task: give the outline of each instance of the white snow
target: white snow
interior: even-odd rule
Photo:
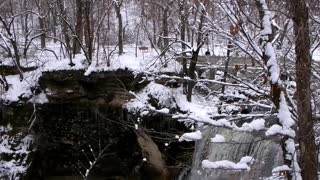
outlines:
[[[290,138],[285,142],[287,153],[285,157],[286,159],[291,160],[291,164],[290,166],[293,171],[294,175],[295,178],[296,176],[296,180],[302,180],[301,173],[300,175],[301,170],[299,165],[298,163],[297,154],[294,141],[292,138]]]
[[[203,160],[202,162],[202,166],[203,168],[212,169],[218,169],[235,170],[245,170],[250,171],[251,168],[250,168],[248,164],[254,161],[253,157],[247,156],[242,158],[241,159],[238,163],[236,163],[226,160],[224,160],[212,162],[208,160]]]
[[[294,130],[291,128],[295,123],[291,116],[284,94],[283,95],[283,91],[280,96],[280,104],[279,111],[277,116],[281,125],[276,124],[272,126],[266,131],[266,135],[269,136],[278,134],[287,135],[293,138],[294,138],[296,134]]]
[[[84,69],[87,67],[87,63],[83,54],[77,54],[72,60],[73,64],[74,62],[74,66],[69,66],[70,60],[67,58],[66,58],[59,60],[54,59],[50,59],[46,61],[41,65],[42,67],[42,71],[50,71],[67,70],[79,70]]]
[[[214,143],[221,143],[225,142],[225,139],[223,135],[217,134],[216,133],[215,137],[211,138],[211,142]]]
[[[295,137],[295,131],[291,129],[284,128],[281,126],[277,124],[276,124],[274,125],[273,125],[265,132],[266,136],[270,136],[279,134],[291,136],[289,137]]]
[[[146,116],[150,113],[150,112],[146,110],[146,111],[141,112],[140,115],[141,117]]]
[[[184,141],[196,141],[201,139],[202,137],[202,133],[198,130],[199,131],[189,133],[185,133],[179,138],[179,142]]]
[[[263,36],[267,35],[272,34],[271,19],[271,12],[269,11],[266,3],[265,0],[260,0],[261,5],[262,3],[262,9],[264,10],[264,14],[263,18],[262,23],[263,30],[260,33],[261,36]]]
[[[262,130],[265,129],[265,120],[260,118],[258,119],[256,119],[249,123],[245,123],[240,127],[235,129],[241,131],[245,131],[249,132]]]
[[[28,72],[24,73],[24,78],[21,82],[18,75],[14,75],[6,76],[6,79],[9,85],[9,87],[8,91],[7,91],[2,94],[0,94],[0,98],[5,101],[15,102],[19,102],[20,98],[24,98],[28,99],[32,97],[33,97],[33,93],[31,91],[31,87],[35,87],[37,85],[39,77],[43,74],[39,71],[31,71],[33,72]],[[42,93],[36,97],[34,97],[33,101],[43,102],[47,102],[46,97],[44,97]]]
[[[136,96],[136,98],[128,102],[125,106],[130,112],[137,113],[139,112],[144,116],[150,113],[150,111],[161,113],[169,113],[169,109],[175,107],[175,103],[173,102],[173,98],[175,93],[169,88],[159,84],[152,82],[150,82],[142,91],[137,94],[130,92]],[[161,106],[166,106],[159,109],[157,109],[149,104],[150,96],[158,100],[158,105]]]
[[[320,62],[320,48],[319,48],[315,50],[312,55],[312,59],[317,62]]]
[[[30,135],[22,136],[22,133],[19,133],[14,136],[9,135],[12,129],[10,125],[6,125],[8,126],[0,126],[0,134],[1,132],[0,141],[0,155],[3,156],[14,157],[10,160],[5,161],[4,159],[0,159],[0,180],[3,176],[7,176],[13,178],[11,179],[16,179],[17,174],[24,173],[25,173],[29,165],[27,161],[27,159],[29,155],[32,150],[31,147],[33,140],[33,136]]]
[[[181,65],[173,58],[167,62],[167,67],[161,62],[165,60],[160,60],[156,51],[150,48],[147,52],[142,53],[139,50],[136,57],[135,52],[135,45],[126,45],[124,48],[125,52],[121,55],[115,54],[110,58],[110,65],[109,67],[106,60],[100,60],[98,63],[94,60],[92,64],[88,67],[86,69],[85,75],[89,75],[93,72],[106,71],[110,71],[120,69],[126,69],[135,72],[177,72],[181,69]],[[104,57],[99,57],[102,59]]]
[[[295,123],[291,116],[291,112],[290,112],[284,95],[283,92],[282,92],[280,96],[280,106],[279,108],[277,117],[278,117],[281,124],[284,128],[291,128]]]
[[[275,84],[279,81],[280,73],[280,68],[276,58],[275,52],[273,47],[271,43],[269,41],[266,45],[265,49],[265,53],[269,58],[267,62],[267,66],[269,69],[270,77],[270,81],[274,84]]]
[[[162,85],[152,82],[151,81],[141,92],[134,94],[136,98],[128,102],[125,106],[130,112],[135,113],[139,113],[144,116],[149,114],[153,112],[165,114],[169,114],[169,109],[180,107],[179,108],[181,111],[188,112],[187,114],[172,114],[173,119],[184,122],[188,122],[203,123],[210,124],[216,126],[231,127],[234,125],[224,118],[216,120],[212,120],[210,117],[219,113],[216,104],[220,102],[216,99],[211,99],[209,102],[204,99],[199,98],[194,94],[192,102],[188,102],[185,95],[183,93],[181,88],[172,89]],[[158,110],[149,103],[150,97],[157,99],[157,106],[162,107]]]
[[[167,108],[163,108],[159,110],[155,110],[158,112],[164,114],[169,114],[170,110]]]
[[[273,85],[274,84],[281,83],[279,80],[280,74],[280,69],[279,64],[276,57],[275,50],[272,44],[273,39],[269,39],[269,36],[272,35],[272,22],[271,13],[269,9],[265,0],[260,0],[260,1],[262,8],[263,13],[262,24],[262,29],[260,32],[260,39],[262,40],[261,47],[263,51],[269,58],[267,62],[268,71],[270,74],[269,79]]]
[[[272,173],[276,173],[284,171],[291,171],[291,167],[290,169],[287,165],[281,165],[283,166],[279,166],[273,169],[272,172]]]

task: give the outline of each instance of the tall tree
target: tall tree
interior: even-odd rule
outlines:
[[[197,46],[195,50],[192,50],[192,55],[188,71],[188,76],[189,76],[191,80],[195,80],[197,77],[195,71],[196,71],[196,67],[200,50],[204,44],[204,40],[206,39],[208,34],[206,33],[208,32],[204,31],[206,13],[206,9],[205,8],[208,1],[204,0],[203,2],[199,2],[199,4],[197,7],[197,11],[200,11],[199,23],[197,31]],[[187,96],[186,96],[188,101],[191,102],[192,96],[192,92],[197,82],[191,81],[188,82],[187,92]]]
[[[75,28],[76,34],[77,35],[80,42],[82,42],[83,32],[83,8],[84,4],[83,0],[76,0],[76,24]],[[74,38],[73,43],[73,54],[79,54],[81,50],[81,46],[79,42],[78,42],[76,38]]]
[[[86,55],[89,62],[93,61],[92,60],[92,59],[94,48],[93,42],[94,38],[94,28],[93,9],[93,1],[86,0],[84,3],[84,22],[85,22],[84,26],[85,30],[84,35],[85,33],[86,49]],[[79,37],[77,37],[78,43],[81,44]]]
[[[118,21],[118,42],[119,50],[119,54],[120,56],[123,52],[123,25],[122,18],[121,9],[123,2],[123,0],[116,0],[115,2],[114,0],[114,5],[116,13],[116,14]]]
[[[314,180],[318,179],[317,174],[318,170],[315,139],[313,129],[314,125],[312,117],[311,98],[311,91],[310,87],[311,83],[311,63],[310,48],[309,25],[308,26],[309,15],[308,8],[305,0],[290,0],[290,9],[292,14],[292,18],[294,23],[295,47],[296,57],[296,63],[297,103],[298,125],[298,139],[300,147],[300,157],[301,175],[304,180]]]
[[[46,25],[45,21],[47,14],[45,11],[46,10],[45,8],[46,2],[43,0],[37,0],[36,2],[35,0],[36,7],[37,5],[39,15],[38,16],[39,22],[39,26],[41,33],[40,39],[41,45],[41,49],[45,49],[46,47]]]

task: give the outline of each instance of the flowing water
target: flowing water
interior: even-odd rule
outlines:
[[[195,151],[193,157],[193,163],[188,175],[180,178],[180,179],[197,180],[240,180],[261,179],[264,177],[270,177],[272,174],[272,169],[282,164],[282,155],[281,146],[273,140],[265,139],[261,133],[259,134],[248,133],[228,130],[224,128],[215,128],[205,127],[203,133],[203,138],[196,143]],[[207,159],[211,161],[228,160],[237,163],[243,156],[251,156],[255,159],[252,165],[250,165],[251,169],[250,171],[239,171],[218,169],[214,170],[202,169],[201,164],[202,160]],[[226,143],[214,143],[210,142],[210,138],[214,137],[216,134],[220,134],[224,136]]]

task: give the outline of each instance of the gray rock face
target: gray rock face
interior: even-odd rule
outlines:
[[[74,71],[62,71],[44,72],[39,81],[40,86],[45,92],[50,102],[64,102],[81,103],[104,104],[111,104],[115,106],[120,107],[129,99],[133,98],[129,91],[136,91],[141,89],[149,82],[140,83],[142,79],[142,74],[134,75],[132,71],[121,70],[105,72],[98,72],[90,74],[90,76],[85,76],[83,70]]]

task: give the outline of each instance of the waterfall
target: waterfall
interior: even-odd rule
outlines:
[[[193,163],[188,178],[184,178],[182,179],[197,180],[240,180],[259,179],[265,177],[270,177],[272,174],[272,169],[282,164],[282,153],[280,145],[273,139],[265,139],[262,133],[251,133],[228,130],[229,129],[221,128],[203,127],[202,131],[203,133],[203,137],[200,141],[196,142],[194,155],[193,156]],[[250,165],[251,169],[250,171],[240,171],[217,169],[213,170],[203,169],[201,165],[202,160],[206,159],[211,161],[228,160],[234,162],[238,162],[243,156],[251,156],[255,159],[252,165]],[[213,143],[209,140],[217,134],[224,135],[225,143]]]

